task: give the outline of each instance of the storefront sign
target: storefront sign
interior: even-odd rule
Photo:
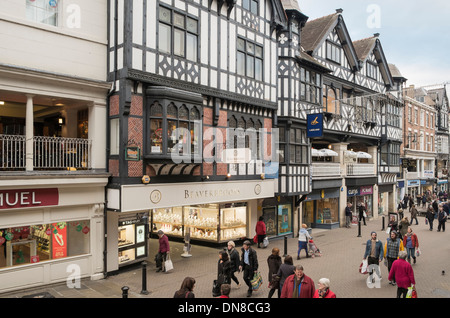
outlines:
[[[52,232],[51,231],[52,237],[52,258],[55,259],[60,258],[67,257],[67,223],[65,222],[62,222],[58,223],[53,223],[51,228]]]
[[[356,189],[347,189],[347,196],[350,197],[355,196],[359,196],[359,189],[355,188]]]
[[[408,187],[417,186],[421,185],[420,184],[420,180],[408,180]]]
[[[307,136],[308,138],[321,137],[323,136],[323,113],[320,113],[316,114],[308,114],[307,117]]]
[[[201,204],[231,202],[241,201],[266,198],[274,196],[274,185],[275,179],[264,180],[215,182],[189,183],[146,185],[123,185],[121,191],[121,211],[138,211],[147,210],[153,208],[159,208],[190,205],[193,204]]]
[[[25,208],[43,206],[49,206],[58,205],[59,201],[59,196],[57,188],[51,188],[49,189],[34,189],[12,190],[4,190],[0,191],[0,209]]]
[[[360,187],[360,195],[368,195],[373,194],[373,187],[371,186],[363,186],[365,187]]]

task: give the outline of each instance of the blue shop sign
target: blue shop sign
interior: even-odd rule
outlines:
[[[408,180],[408,187],[415,186],[419,186],[420,184],[420,180]]]
[[[319,113],[315,114],[308,114],[307,117],[307,136],[308,138],[321,137],[323,136],[323,113]]]
[[[347,189],[347,195],[348,197],[359,196],[359,188],[354,188],[356,189]]]

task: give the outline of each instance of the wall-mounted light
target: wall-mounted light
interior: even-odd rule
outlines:
[[[149,183],[151,179],[148,175],[144,175],[141,180],[143,184],[147,184]]]
[[[203,180],[201,181],[205,181],[209,180],[209,176],[205,176],[201,178]]]
[[[64,125],[65,123],[65,118],[61,116],[59,117],[58,118],[58,124],[60,125]]]
[[[4,101],[0,101],[0,105],[5,105],[5,102]]]
[[[226,176],[226,178],[227,180],[231,178],[231,174],[229,172]]]
[[[265,178],[265,174],[261,174],[260,176],[263,181]]]

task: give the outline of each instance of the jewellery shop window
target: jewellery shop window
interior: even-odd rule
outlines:
[[[210,204],[189,206],[158,209],[153,209],[152,230],[154,232],[161,230],[168,235],[183,237],[188,237],[194,239],[218,242],[241,238],[246,235],[246,204],[239,204],[238,203],[221,205],[217,204]]]
[[[82,221],[62,222],[47,224],[43,224],[0,229],[0,268],[9,267],[19,265],[35,263],[90,253],[90,220],[84,220]]]
[[[135,261],[139,259],[147,256],[147,229],[146,231],[148,217],[144,217],[140,219],[136,218],[131,220],[119,220],[118,237],[118,249],[119,265]]]

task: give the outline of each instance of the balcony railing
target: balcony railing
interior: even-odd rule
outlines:
[[[373,164],[365,164],[360,163],[356,164],[347,164],[347,176],[359,176],[376,175],[375,165]]]
[[[339,163],[313,163],[312,166],[312,176],[315,177],[339,177],[341,176],[341,172],[340,165]]]
[[[49,170],[54,169],[58,170],[70,168],[83,169],[91,169],[90,151],[91,153],[91,141],[86,139],[37,136],[33,138],[33,148],[34,152],[33,161],[33,169],[40,170]],[[25,136],[17,135],[0,135],[0,170],[22,170],[26,168],[26,140]]]

